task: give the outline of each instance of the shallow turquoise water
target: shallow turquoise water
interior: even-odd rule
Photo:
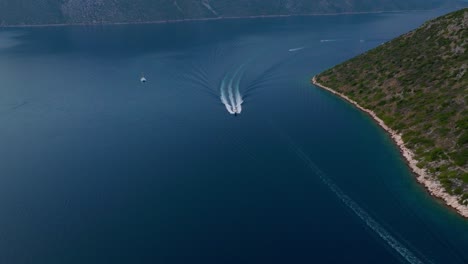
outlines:
[[[389,138],[369,117],[332,95],[310,85],[312,75],[395,37],[448,10],[424,12],[220,21],[151,25],[2,29],[0,35],[0,263],[369,263],[468,263],[468,222],[429,196],[415,180]],[[243,97],[242,112],[236,117],[228,113],[220,98],[222,81],[229,82],[239,70],[239,94]],[[145,85],[138,82],[142,71],[149,81]]]

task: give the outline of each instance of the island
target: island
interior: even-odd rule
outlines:
[[[342,98],[368,114],[384,129],[388,132],[399,148],[418,181],[424,185],[433,196],[439,197],[465,217],[468,217],[468,55],[468,9],[465,8],[427,22],[417,29],[410,32],[315,76],[311,82],[316,86],[322,88]]]

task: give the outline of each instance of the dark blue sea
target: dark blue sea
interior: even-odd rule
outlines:
[[[281,263],[468,263],[468,221],[432,197],[416,181],[388,135],[366,115],[340,99],[311,85],[309,80],[318,73],[394,38],[449,10],[329,16],[224,20],[165,24],[16,28],[0,29],[0,263],[78,264]],[[139,82],[143,75],[147,83]]]

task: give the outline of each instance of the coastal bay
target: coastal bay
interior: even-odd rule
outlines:
[[[437,180],[428,176],[426,171],[417,166],[418,161],[412,151],[406,147],[401,135],[401,134],[387,126],[384,121],[377,116],[374,111],[364,108],[355,101],[351,99],[344,94],[336,91],[319,83],[314,75],[314,77],[311,82],[316,86],[328,91],[342,98],[362,111],[366,113],[388,133],[395,143],[400,149],[402,155],[406,160],[410,168],[415,174],[419,182],[434,196],[443,200],[449,206],[453,208],[464,217],[468,218],[468,206],[461,204],[457,196],[447,193],[446,191]]]
[[[417,183],[393,141],[367,114],[325,90],[311,88],[310,79],[324,70],[365,52],[419,26],[425,21],[453,10],[413,12],[201,21],[161,24],[4,28],[0,32],[0,207],[0,263],[123,263],[351,263],[467,263],[467,220],[432,197]],[[139,82],[143,74],[147,82]]]
[[[468,94],[468,79],[465,74],[467,57],[465,40],[468,35],[468,9],[465,8],[429,21],[420,27],[320,74],[314,77],[313,82],[320,83],[320,87],[333,92],[372,116],[392,137],[400,147],[411,168],[418,176],[418,180],[422,183],[436,196],[440,197],[466,217],[468,209],[468,145],[467,118],[468,108],[466,104],[466,98]]]

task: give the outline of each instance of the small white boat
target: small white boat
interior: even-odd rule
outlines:
[[[140,82],[143,83],[147,82],[147,80],[143,75],[140,79]]]

